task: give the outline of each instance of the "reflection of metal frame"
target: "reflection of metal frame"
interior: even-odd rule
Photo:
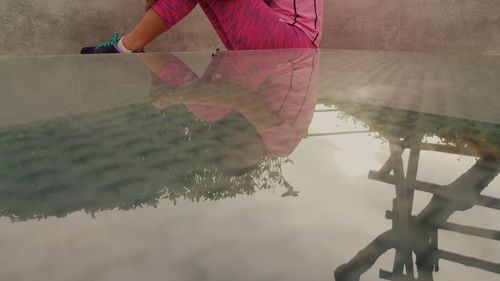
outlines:
[[[438,249],[438,230],[442,229],[463,234],[495,240],[500,240],[500,231],[447,222],[448,218],[455,212],[469,209],[476,205],[500,210],[500,199],[486,196],[480,194],[484,189],[500,172],[500,163],[484,160],[472,150],[466,151],[459,150],[452,146],[446,145],[421,143],[420,137],[402,139],[389,139],[390,157],[379,171],[369,171],[368,178],[394,185],[396,190],[396,197],[393,201],[393,210],[386,212],[386,218],[392,220],[392,229],[380,235],[371,243],[357,254],[352,260],[338,268],[335,272],[336,280],[359,280],[360,276],[374,264],[377,258],[389,249],[394,248],[396,252],[392,271],[379,270],[379,278],[389,280],[433,280],[433,271],[439,271],[438,259],[443,259],[453,262],[500,274],[500,264]],[[479,158],[476,164],[449,185],[444,186],[416,180],[420,154],[422,150],[436,151],[455,154],[475,156]],[[431,193],[433,197],[429,203],[419,214],[412,216],[413,200],[415,190]],[[410,149],[406,176],[404,172],[404,166],[402,156],[405,149]],[[415,278],[414,270],[413,253],[415,253],[418,278]]]
[[[411,247],[401,242],[411,240],[411,212],[413,203],[414,189],[408,188],[415,183],[416,179],[418,164],[420,153],[420,149],[411,149],[409,159],[406,178],[404,172],[402,156],[404,149],[397,141],[391,140],[389,144],[390,150],[390,157],[378,172],[370,171],[368,178],[387,182],[387,179],[392,179],[391,184],[394,184],[396,189],[396,198],[393,202],[393,210],[396,214],[396,218],[392,220],[392,229],[401,236],[396,239],[400,242],[396,248],[396,252],[394,264],[392,273],[382,270],[380,272],[380,277],[384,279],[393,280],[392,276],[402,276],[404,266],[408,275],[413,276],[414,269],[413,266],[413,259]],[[393,176],[390,175],[392,170]]]

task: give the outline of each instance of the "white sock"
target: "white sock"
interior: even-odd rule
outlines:
[[[128,50],[128,49],[124,47],[123,42],[123,38],[125,37],[122,37],[118,42],[117,46],[116,46],[119,52],[122,53],[131,53],[134,51]]]

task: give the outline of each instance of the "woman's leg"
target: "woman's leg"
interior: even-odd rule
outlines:
[[[139,23],[127,34],[123,38],[124,47],[129,50],[137,50],[143,48],[157,37],[172,27],[190,13],[198,3],[198,0],[158,0],[146,13]]]
[[[167,28],[159,16],[151,9],[146,12],[146,13],[139,23],[127,34],[123,38],[123,44],[126,49],[131,50],[136,50],[144,48],[145,46],[167,30]]]
[[[146,14],[139,24],[128,34],[123,38],[124,47],[130,50],[141,49],[158,36],[175,25],[193,10],[195,6],[199,3],[228,50],[259,49],[298,48],[311,48],[315,47],[306,34],[299,29],[280,20],[280,15],[267,6],[263,0],[162,0],[158,0]]]
[[[218,0],[199,0],[200,5],[216,30],[219,36],[228,49],[233,50],[256,49],[274,49],[297,48],[315,48],[315,46],[304,32],[298,28],[285,23],[284,20],[280,19],[280,14],[274,11],[262,0],[228,0],[224,1]]]
[[[159,0],[152,6],[169,29],[185,16],[199,3],[226,48],[230,50],[255,49],[300,48],[315,48],[315,46],[303,31],[280,20],[280,15],[274,11],[262,0]]]
[[[199,2],[199,0],[157,0],[146,13],[142,20],[139,23],[131,32],[124,36],[123,41],[124,46],[129,50],[135,50],[144,48],[145,46],[167,30],[171,28],[189,14]],[[215,14],[208,8],[204,4],[204,10],[221,40],[228,49],[233,49],[230,44]]]

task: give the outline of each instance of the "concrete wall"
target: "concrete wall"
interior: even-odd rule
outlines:
[[[323,46],[328,47],[353,49],[425,51],[429,52],[464,52],[500,54],[500,0],[325,0],[327,4],[325,13],[326,21]]]
[[[325,0],[323,48],[404,50],[442,52],[466,52],[500,54],[500,0]],[[82,46],[107,40],[112,31],[127,31],[141,18],[143,11],[143,0],[64,0],[1,0],[0,5],[0,55],[27,55],[76,54]],[[207,20],[200,9],[196,8],[185,20],[150,46],[149,51],[164,51],[209,50],[222,46]]]

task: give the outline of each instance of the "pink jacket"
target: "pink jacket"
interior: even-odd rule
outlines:
[[[288,24],[294,25],[306,33],[316,46],[318,46],[321,39],[323,8],[323,0],[273,0],[271,1],[265,1],[272,9],[282,15],[281,19]]]

